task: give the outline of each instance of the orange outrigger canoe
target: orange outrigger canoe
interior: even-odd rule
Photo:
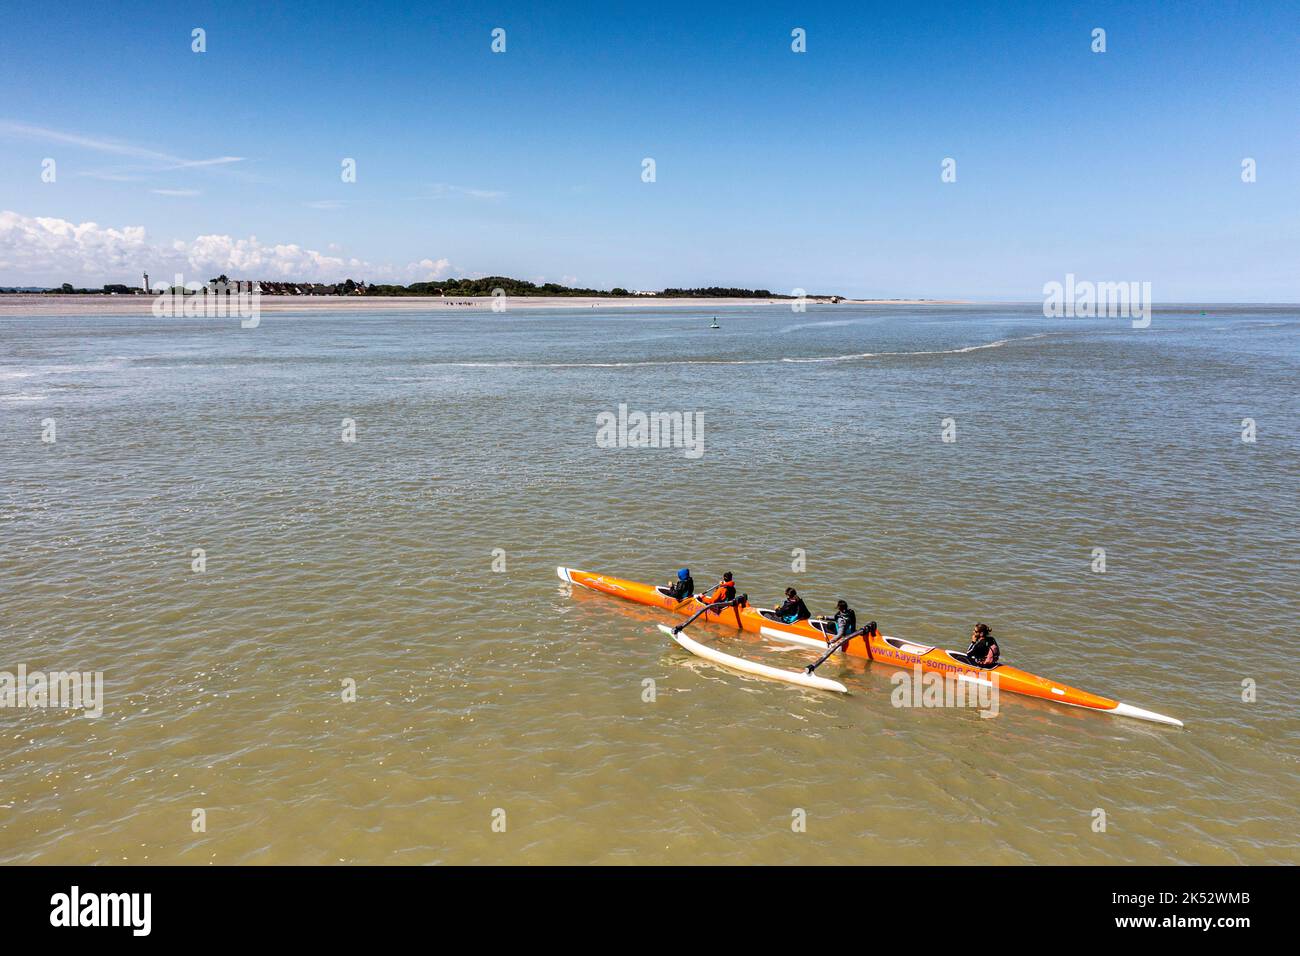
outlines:
[[[1058,683],[1002,663],[988,670],[971,664],[961,652],[916,644],[903,639],[878,634],[869,638],[855,637],[843,648],[845,653],[874,662],[938,673],[960,680],[992,685],[988,675],[996,672],[998,689],[1081,708],[1183,727],[1182,721]],[[734,626],[742,630],[824,651],[834,633],[833,625],[815,618],[788,624],[776,618],[774,612],[746,604],[704,614],[703,620]],[[665,595],[665,588],[559,566],[556,573],[563,581],[641,604],[660,608],[686,617],[700,610],[705,603],[699,596],[678,600]]]

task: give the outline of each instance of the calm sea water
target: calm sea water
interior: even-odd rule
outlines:
[[[1145,331],[1120,320],[1044,320],[1038,307],[839,307],[728,309],[700,312],[269,316],[253,331],[232,322],[120,317],[0,317],[0,670],[103,670],[104,716],[0,708],[0,863],[1299,863],[1300,718],[1296,661],[1300,448],[1296,435],[1300,309],[1200,306],[1160,311]],[[1004,695],[1000,715],[891,706],[893,668],[832,661],[821,670],[851,687],[843,698],[738,676],[687,656],[656,631],[657,613],[561,586],[556,564],[661,582],[688,564],[702,583],[731,568],[751,597],[768,604],[793,583],[818,613],[842,595],[891,634],[959,647],[976,619],[992,623],[1010,663],[1185,720],[1182,732]],[[702,413],[705,450],[597,447],[598,414],[629,410]],[[734,653],[794,668],[810,655],[709,626],[699,635]],[[1106,572],[1093,572],[1093,548],[1106,549]],[[955,420],[956,442],[941,441],[943,419]],[[44,419],[55,420],[56,442],[41,442]],[[356,442],[341,441],[344,418],[355,421]]]

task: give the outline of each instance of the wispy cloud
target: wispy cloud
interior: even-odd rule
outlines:
[[[334,210],[343,208],[347,205],[347,201],[343,200],[330,199],[330,200],[305,201],[304,205],[309,208],[321,210]]]
[[[175,169],[179,169],[227,165],[244,161],[245,157],[225,156],[201,160],[183,161],[174,166],[168,168]]]
[[[123,156],[146,161],[153,166],[162,170],[231,164],[243,161],[243,157],[225,156],[193,160],[121,141],[89,136],[4,120],[0,120],[0,134],[22,138],[61,143],[104,153]]]
[[[151,192],[158,195],[176,197],[192,197],[201,195],[201,191],[196,189],[152,189]]]
[[[502,191],[459,186],[447,183],[433,183],[430,188],[432,198],[462,197],[480,200],[500,200],[505,198],[507,194]]]
[[[75,175],[87,178],[111,182],[142,182],[146,177],[136,174],[127,173],[119,171],[125,167],[113,167],[115,168],[76,171]]]

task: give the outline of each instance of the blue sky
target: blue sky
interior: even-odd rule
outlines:
[[[435,275],[500,274],[602,287],[729,285],[865,295],[1037,299],[1044,282],[1065,277],[1151,281],[1156,300],[1300,301],[1300,127],[1296,110],[1299,14],[1295,4],[737,4],[727,10],[693,3],[501,5],[123,3],[102,7],[52,3],[9,7],[0,48],[0,285],[136,281],[140,271],[225,269],[231,276],[416,280]],[[807,53],[790,51],[792,28],[807,29]],[[191,52],[192,28],[207,30],[207,53]],[[340,181],[342,158],[357,160],[357,182]],[[944,157],[957,160],[957,182],[939,181]],[[492,28],[506,29],[506,53],[490,52]],[[1106,29],[1106,53],[1090,52],[1092,28]],[[657,182],[641,182],[642,158],[655,158]],[[1256,160],[1258,182],[1241,182],[1244,157]],[[41,182],[43,159],[56,160],[56,182]]]

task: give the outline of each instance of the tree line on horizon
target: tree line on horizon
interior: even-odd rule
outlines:
[[[619,287],[607,290],[566,286],[551,282],[541,284],[502,276],[475,277],[416,282],[408,285],[392,284],[367,284],[350,278],[340,283],[304,283],[257,280],[263,294],[284,295],[361,295],[378,296],[485,297],[494,295],[498,289],[508,297],[550,296],[557,297],[604,297],[709,298],[763,298],[790,299],[794,296],[774,293],[765,289],[746,289],[731,287],[668,288],[651,293],[638,293]],[[109,283],[98,289],[76,288],[69,282],[57,288],[19,287],[0,288],[0,293],[36,292],[55,295],[134,294],[143,292],[143,288]],[[224,275],[210,280],[213,287],[231,285],[233,281]]]
[[[498,288],[508,297],[546,296],[603,297],[637,297],[643,294],[659,297],[792,298],[767,291],[726,287],[715,287],[688,289],[669,288],[651,293],[637,293],[622,287],[615,287],[609,290],[565,286],[551,282],[541,284],[500,276],[478,277],[417,282],[406,286],[382,284],[368,285],[364,294],[399,296],[405,295],[426,296],[492,296]]]

